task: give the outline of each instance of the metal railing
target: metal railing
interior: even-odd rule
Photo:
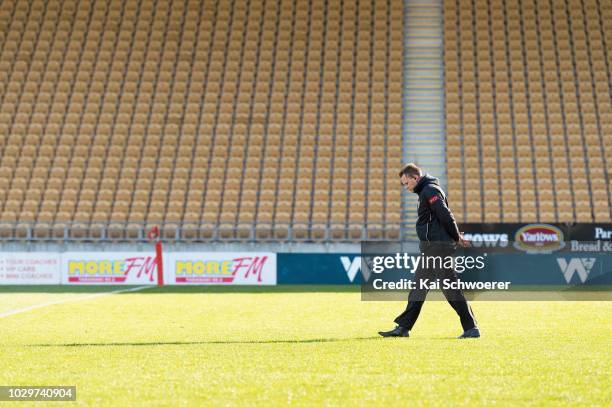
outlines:
[[[35,222],[0,222],[0,242],[145,242],[149,240],[148,231],[155,226],[159,228],[161,239],[170,242],[238,242],[242,243],[255,242],[316,242],[320,243],[333,242],[388,241],[400,241],[400,229],[406,225],[395,224],[329,223],[222,223],[199,224],[178,222],[157,223],[153,222],[94,222],[57,222],[53,223]]]

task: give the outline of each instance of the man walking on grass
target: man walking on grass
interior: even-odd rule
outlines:
[[[414,164],[405,164],[399,174],[402,185],[409,191],[416,193],[419,197],[418,214],[416,229],[420,242],[419,247],[424,256],[439,256],[444,257],[452,255],[457,246],[464,247],[469,247],[469,243],[460,233],[454,217],[448,206],[446,197],[437,179],[427,174],[423,174],[420,168]],[[408,337],[410,331],[417,320],[428,291],[426,288],[416,288],[409,293],[407,309],[395,319],[397,326],[390,331],[378,332],[382,337]],[[443,292],[447,300],[459,316],[464,332],[459,338],[479,338],[480,334],[472,311],[461,290],[457,289],[445,289]],[[457,275],[454,268],[443,267],[420,268],[416,270],[414,280],[418,287],[420,279],[457,281]]]

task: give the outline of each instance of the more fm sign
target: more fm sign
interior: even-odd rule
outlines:
[[[62,254],[62,260],[61,271],[63,284],[89,284],[93,285],[104,284],[120,285],[145,284],[157,284],[157,258],[155,252],[67,252]]]
[[[276,285],[276,253],[261,253],[211,252],[207,253],[189,252],[182,253],[176,252],[165,255],[164,261],[167,266],[166,280],[168,284],[184,285],[195,284],[241,285]]]
[[[163,254],[163,265],[164,283],[172,285],[276,285],[276,253],[194,252],[171,252]],[[61,268],[62,284],[119,285],[157,285],[158,267],[157,258],[155,252],[69,252],[62,254]]]

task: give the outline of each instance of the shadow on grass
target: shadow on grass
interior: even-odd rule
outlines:
[[[162,287],[152,286],[146,289],[135,292],[127,292],[117,293],[118,295],[145,294],[161,294],[170,293],[174,294],[205,293],[291,293],[314,292],[360,292],[360,285],[288,285],[266,286],[238,286],[163,286]],[[138,287],[138,285],[112,285],[102,286],[98,285],[86,286],[76,286],[41,285],[39,286],[0,286],[0,294],[9,293],[97,293]]]
[[[99,343],[78,343],[56,344],[31,344],[25,346],[32,347],[89,347],[128,346],[161,346],[176,345],[180,346],[187,345],[227,344],[304,344],[315,343],[340,342],[377,340],[383,338],[379,336],[372,336],[368,337],[338,338],[318,338],[298,340],[263,340],[241,341],[237,340],[195,341],[188,341],[182,342],[178,341],[158,342],[121,342]]]

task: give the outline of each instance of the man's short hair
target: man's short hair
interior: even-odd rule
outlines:
[[[405,175],[409,177],[419,177],[423,174],[421,170],[418,166],[413,163],[407,163],[409,164],[405,164],[399,173],[399,177],[401,177]]]

